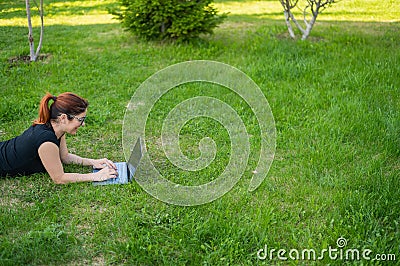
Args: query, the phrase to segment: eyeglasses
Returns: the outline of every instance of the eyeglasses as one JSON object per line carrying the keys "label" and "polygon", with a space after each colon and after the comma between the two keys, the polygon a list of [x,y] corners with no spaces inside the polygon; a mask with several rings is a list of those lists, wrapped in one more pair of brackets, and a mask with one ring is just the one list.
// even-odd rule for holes
{"label": "eyeglasses", "polygon": [[86,116],[82,117],[78,117],[73,115],[67,114],[66,114],[68,117],[68,119],[73,119],[71,118],[77,119],[80,123],[81,126],[84,122],[86,118]]}

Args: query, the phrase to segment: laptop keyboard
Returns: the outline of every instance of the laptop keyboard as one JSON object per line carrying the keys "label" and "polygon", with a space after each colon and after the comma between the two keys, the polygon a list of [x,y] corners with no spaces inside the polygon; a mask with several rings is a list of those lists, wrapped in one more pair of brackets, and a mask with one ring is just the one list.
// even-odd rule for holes
{"label": "laptop keyboard", "polygon": [[[119,177],[110,179],[103,181],[97,182],[93,182],[94,185],[100,185],[119,184],[123,184],[128,183],[128,176],[127,167],[126,163],[122,162],[120,163],[115,163],[115,164],[117,168],[118,176]],[[96,171],[95,169],[94,173]]]}

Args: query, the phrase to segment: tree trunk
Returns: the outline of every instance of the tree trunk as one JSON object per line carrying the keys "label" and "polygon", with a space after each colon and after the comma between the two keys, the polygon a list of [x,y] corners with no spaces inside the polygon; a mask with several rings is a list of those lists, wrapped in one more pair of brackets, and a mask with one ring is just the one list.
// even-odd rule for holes
{"label": "tree trunk", "polygon": [[303,33],[301,40],[303,40],[307,39],[307,38],[311,32],[312,29],[317,17],[317,15],[313,15],[310,21],[310,22],[307,23],[307,26],[304,32]]}
{"label": "tree trunk", "polygon": [[294,39],[295,39],[295,35],[292,27],[290,21],[290,17],[289,12],[285,10],[284,12],[286,25],[287,25],[290,37]]}
{"label": "tree trunk", "polygon": [[[300,39],[304,41],[310,35],[311,31],[314,26],[316,20],[319,13],[319,7],[318,5],[316,11],[313,11],[312,14],[313,14],[309,23],[306,22],[307,27],[306,28],[303,32],[303,34]],[[305,19],[304,21],[306,21]]]}
{"label": "tree trunk", "polygon": [[305,31],[298,21],[297,21],[294,16],[290,11],[289,15],[290,13],[290,17],[293,22],[300,31],[303,35]]}
{"label": "tree trunk", "polygon": [[[304,40],[308,38],[315,23],[319,12],[323,10],[332,4],[337,2],[339,0],[306,0],[307,6],[303,10],[303,20],[305,25],[304,29],[300,24],[295,18],[291,10],[296,7],[299,0],[279,0],[284,10],[285,22],[288,28],[289,33],[292,38],[295,39],[295,34],[291,23],[292,21],[300,31],[302,35],[301,40]],[[310,21],[307,20],[307,9],[310,9],[312,15]]]}
{"label": "tree trunk", "polygon": [[40,0],[40,10],[39,10],[41,21],[41,26],[39,42],[36,52],[35,57],[35,61],[39,55],[42,45],[43,37],[44,27],[43,10],[43,0]]}
{"label": "tree trunk", "polygon": [[43,0],[40,0],[40,5],[38,8],[41,20],[41,27],[40,32],[39,43],[35,53],[35,48],[33,35],[33,31],[31,19],[31,11],[30,0],[25,0],[26,5],[26,9],[28,24],[28,31],[29,29],[28,38],[30,50],[30,61],[32,62],[36,61],[39,55],[42,45],[44,28],[43,9]]}
{"label": "tree trunk", "polygon": [[29,32],[28,34],[28,38],[30,49],[30,61],[36,61],[36,59],[34,47],[34,42],[32,26],[31,20],[31,16],[30,9],[31,11],[29,0],[26,0],[26,10],[28,22],[28,28]]}

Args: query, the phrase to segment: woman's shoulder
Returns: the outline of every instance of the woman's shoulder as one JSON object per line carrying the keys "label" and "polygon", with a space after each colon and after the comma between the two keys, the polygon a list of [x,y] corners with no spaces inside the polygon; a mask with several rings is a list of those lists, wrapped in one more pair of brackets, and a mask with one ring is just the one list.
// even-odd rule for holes
{"label": "woman's shoulder", "polygon": [[52,127],[46,124],[39,124],[31,126],[32,134],[32,136],[35,140],[36,138],[37,143],[40,144],[47,141],[53,142],[59,146],[59,140],[58,140]]}
{"label": "woman's shoulder", "polygon": [[53,130],[45,124],[35,124],[37,125],[32,125],[23,133],[27,133],[32,136],[39,136],[43,134],[47,135],[48,133],[49,135],[54,134],[55,136],[54,130]]}
{"label": "woman's shoulder", "polygon": [[51,125],[47,124],[35,124],[37,125],[32,125],[31,128],[32,128],[39,131],[50,131],[54,132],[53,127],[52,129]]}

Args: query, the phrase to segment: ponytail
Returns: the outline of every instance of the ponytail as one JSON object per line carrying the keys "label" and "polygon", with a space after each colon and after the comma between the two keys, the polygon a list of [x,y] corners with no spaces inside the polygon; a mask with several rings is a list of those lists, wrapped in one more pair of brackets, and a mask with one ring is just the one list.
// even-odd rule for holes
{"label": "ponytail", "polygon": [[33,125],[41,124],[45,124],[49,122],[51,117],[49,102],[50,100],[54,100],[55,102],[56,97],[51,94],[47,92],[45,96],[41,99],[39,107],[39,112],[38,117],[35,121],[34,119]]}
{"label": "ponytail", "polygon": [[[68,92],[61,94],[57,97],[47,92],[45,96],[41,100],[39,108],[39,112],[38,117],[33,123],[33,125],[49,123],[51,119],[57,119],[58,116],[63,113],[71,115],[75,115],[79,114],[83,112],[87,109],[88,105],[87,100],[75,94]],[[49,105],[50,100],[54,101]]]}

